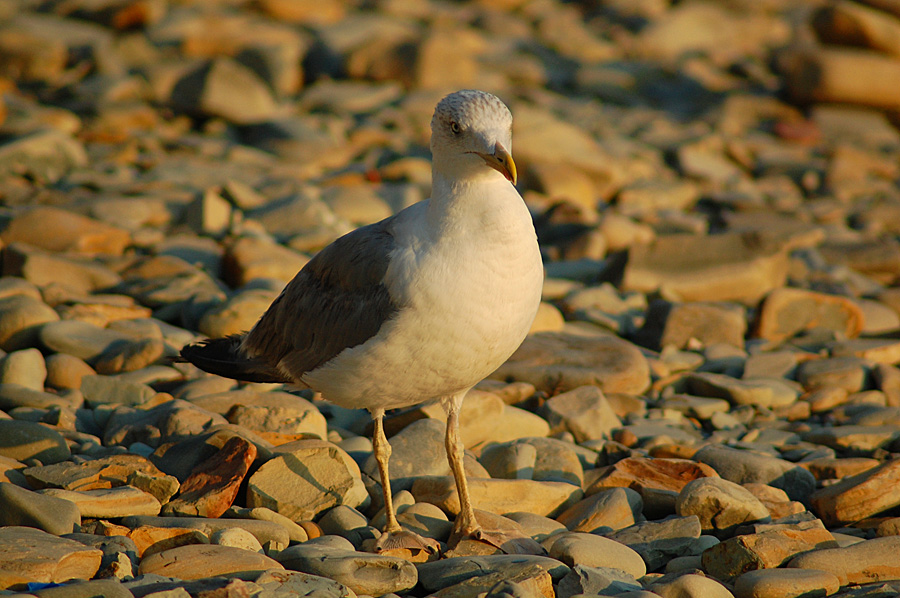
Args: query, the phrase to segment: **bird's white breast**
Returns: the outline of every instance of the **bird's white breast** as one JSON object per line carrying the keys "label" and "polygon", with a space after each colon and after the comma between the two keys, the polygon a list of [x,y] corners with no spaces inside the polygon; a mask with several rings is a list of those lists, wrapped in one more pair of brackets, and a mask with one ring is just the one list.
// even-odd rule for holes
{"label": "bird's white breast", "polygon": [[[376,335],[359,346],[349,348],[324,365],[305,375],[303,380],[330,401],[347,406],[387,408],[406,406],[464,391],[495,370],[518,348],[530,328],[539,303],[543,276],[541,260],[531,217],[520,196],[505,180],[499,178],[468,193],[464,203],[438,207],[424,202],[407,209],[394,231],[397,243],[385,281],[401,308],[396,316],[384,324]],[[450,214],[436,214],[436,208],[453,210]]]}

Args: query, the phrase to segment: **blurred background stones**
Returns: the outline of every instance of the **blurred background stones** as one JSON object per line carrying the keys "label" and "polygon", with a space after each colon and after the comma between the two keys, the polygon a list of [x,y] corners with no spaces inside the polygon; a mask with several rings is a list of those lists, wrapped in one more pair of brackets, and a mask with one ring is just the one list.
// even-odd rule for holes
{"label": "blurred background stones", "polygon": [[[895,0],[473,1],[403,0],[4,0],[0,10],[0,590],[45,596],[222,597],[260,595],[544,596],[609,595],[768,598],[817,595],[877,597],[900,595],[900,290],[900,4]],[[430,195],[429,121],[436,100],[458,88],[481,88],[498,95],[512,107],[520,190],[535,220],[546,271],[542,308],[521,350],[468,396],[461,418],[467,469],[481,523],[508,534],[507,555],[478,542],[464,542],[440,561],[426,553],[370,554],[384,519],[366,413],[331,406],[310,392],[291,393],[279,385],[240,384],[170,361],[187,341],[246,330],[312,254],[352,228],[380,220]],[[441,447],[444,412],[435,404],[388,413],[398,518],[409,529],[445,544],[458,504]]]}

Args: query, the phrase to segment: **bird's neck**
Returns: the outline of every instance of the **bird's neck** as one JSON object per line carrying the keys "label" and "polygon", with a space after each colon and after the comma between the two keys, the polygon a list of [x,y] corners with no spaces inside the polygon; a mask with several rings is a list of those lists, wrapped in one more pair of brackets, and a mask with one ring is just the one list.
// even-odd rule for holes
{"label": "bird's neck", "polygon": [[427,219],[433,230],[445,232],[457,228],[460,224],[477,220],[479,224],[491,226],[506,220],[510,213],[519,210],[527,213],[524,203],[515,188],[498,172],[485,169],[485,172],[470,177],[449,177],[437,172],[433,172],[432,190]]}

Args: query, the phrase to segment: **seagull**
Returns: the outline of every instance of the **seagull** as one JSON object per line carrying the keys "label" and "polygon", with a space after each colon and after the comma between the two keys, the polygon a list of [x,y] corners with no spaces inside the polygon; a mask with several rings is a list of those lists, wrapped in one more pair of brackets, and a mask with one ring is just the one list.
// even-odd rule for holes
{"label": "seagull", "polygon": [[[517,172],[511,153],[512,113],[498,97],[482,91],[464,90],[445,96],[437,105],[431,122],[432,196],[385,219],[342,236],[316,254],[289,283],[249,332],[187,345],[180,351],[183,359],[210,373],[251,382],[280,382],[318,391],[324,399],[343,407],[368,409],[374,419],[373,450],[380,476],[387,522],[375,548],[377,552],[416,543],[412,533],[402,530],[393,508],[389,474],[390,447],[383,428],[384,411],[439,400],[447,414],[445,446],[461,505],[449,540],[452,545],[467,537],[498,545],[476,520],[464,470],[464,450],[459,431],[459,414],[466,392],[500,366],[523,342],[535,317],[541,297],[543,268],[532,217],[515,187]],[[429,539],[419,547],[434,552],[436,543]]]}

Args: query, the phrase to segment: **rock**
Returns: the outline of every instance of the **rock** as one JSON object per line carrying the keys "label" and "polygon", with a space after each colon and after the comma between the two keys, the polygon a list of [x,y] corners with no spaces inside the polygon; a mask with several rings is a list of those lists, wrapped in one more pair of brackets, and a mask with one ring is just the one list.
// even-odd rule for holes
{"label": "rock", "polygon": [[49,533],[28,527],[9,526],[0,528],[0,559],[3,563],[3,570],[14,574],[23,582],[59,583],[72,579],[91,579],[97,572],[101,564],[102,554],[100,550],[87,547],[76,541],[56,537]]}
{"label": "rock", "polygon": [[290,547],[277,555],[279,562],[287,568],[332,579],[344,585],[358,594],[378,596],[393,592],[401,592],[411,588],[417,583],[417,569],[408,561],[395,557],[382,556],[350,550],[320,546],[309,542]]}
{"label": "rock", "polygon": [[664,579],[650,585],[649,589],[663,598],[678,598],[682,596],[702,596],[706,598],[733,598],[732,594],[721,584],[714,580],[699,574],[686,574],[678,576],[674,579]]}
{"label": "rock", "polygon": [[694,456],[694,460],[710,465],[725,479],[738,484],[757,482],[783,489],[792,500],[805,501],[815,488],[815,480],[808,471],[790,462],[724,446],[710,445],[699,450]]}
{"label": "rock", "polygon": [[771,290],[783,286],[787,275],[787,257],[783,249],[770,242],[750,236],[726,233],[712,236],[668,235],[657,239],[649,245],[639,245],[631,249],[623,283],[625,289],[643,292],[660,291],[667,298],[683,301],[735,301],[754,303]]}
{"label": "rock", "polygon": [[309,260],[305,255],[278,244],[268,238],[241,237],[226,245],[226,252],[224,258],[224,278],[232,287],[241,287],[255,279],[274,279],[284,283],[288,283]]}
{"label": "rock", "polygon": [[706,477],[718,477],[716,471],[708,465],[684,459],[647,458],[639,457],[628,457],[613,464],[592,483],[585,491],[589,495],[607,488],[624,487],[633,489],[643,496],[647,489],[679,493],[688,482]]}
{"label": "rock", "polygon": [[[422,419],[414,422],[404,428],[390,439],[392,450],[389,468],[392,489],[396,491],[409,490],[416,476],[425,475],[450,475],[450,469],[444,445],[445,423],[434,419]],[[363,471],[375,480],[380,480],[374,455],[370,455],[366,460]]]}
{"label": "rock", "polygon": [[211,535],[210,542],[217,545],[232,547],[262,554],[263,549],[257,538],[247,531],[239,528],[228,528],[218,530]]}
{"label": "rock", "polygon": [[4,273],[13,276],[19,276],[42,288],[54,286],[77,295],[85,295],[101,289],[109,289],[122,281],[119,275],[98,261],[83,257],[69,257],[49,252],[20,243],[14,243],[4,248]]}
{"label": "rock", "polygon": [[130,486],[119,486],[114,488],[76,491],[56,488],[49,488],[38,491],[42,495],[66,500],[75,504],[82,517],[109,519],[133,515],[157,515],[160,511],[160,502],[151,494]]}
{"label": "rock", "polygon": [[634,577],[615,567],[592,567],[575,564],[567,575],[559,582],[557,596],[561,598],[568,598],[578,595],[608,595],[629,594],[640,590],[641,586]]}
{"label": "rock", "polygon": [[580,565],[590,567],[606,567],[618,569],[637,579],[643,577],[646,573],[646,565],[639,555],[634,551],[621,543],[596,535],[578,532],[564,532],[548,539],[544,544],[549,544],[548,551],[550,556],[557,559],[570,566]]}
{"label": "rock", "polygon": [[[37,590],[33,593],[40,598],[90,598],[94,596],[102,596],[110,598],[127,598],[133,595],[116,579],[97,579],[89,581],[78,581]],[[101,575],[103,570],[101,567]]]}
{"label": "rock", "polygon": [[613,411],[600,388],[596,386],[582,386],[566,392],[559,394],[546,401],[540,410],[540,414],[547,420],[551,427],[551,433],[566,431],[571,432],[577,442],[611,437],[612,430],[621,426],[621,422]]}
{"label": "rock", "polygon": [[88,218],[75,213],[49,206],[40,206],[28,210],[14,217],[0,235],[5,244],[20,242],[54,252],[63,252],[67,251],[89,255],[100,254],[121,255],[131,240],[128,232],[105,223]]}
{"label": "rock", "polygon": [[605,393],[621,392],[639,395],[649,386],[649,367],[645,358],[634,345],[613,337],[601,337],[591,338],[562,333],[539,333],[529,336],[509,360],[489,377],[504,380],[510,379],[532,383],[538,389],[550,392],[566,391],[587,385],[597,386]]}
{"label": "rock", "polygon": [[225,301],[204,312],[198,323],[198,330],[207,337],[216,338],[244,332],[252,328],[276,297],[276,293],[263,289],[251,289],[238,293]]}
{"label": "rock", "polygon": [[556,519],[570,531],[596,533],[604,533],[629,527],[642,519],[642,512],[643,502],[638,493],[630,489],[622,488],[615,488],[601,491],[586,498],[573,505],[558,515]]}
{"label": "rock", "polygon": [[13,420],[0,420],[0,438],[4,438],[0,451],[0,456],[11,458],[20,461],[35,459],[43,463],[55,463],[67,460],[71,455],[68,445],[62,435],[51,427],[32,422]]}
{"label": "rock", "polygon": [[237,402],[224,414],[229,422],[259,433],[264,439],[277,434],[312,434],[323,440],[327,438],[327,430],[325,418],[313,404],[303,398],[283,392],[272,392],[251,394],[244,403]]}
{"label": "rock", "polygon": [[33,348],[9,353],[0,363],[0,384],[16,384],[37,391],[43,391],[47,373],[45,361],[39,350]]}
{"label": "rock", "polygon": [[578,455],[572,448],[571,444],[551,438],[522,438],[511,442],[488,445],[482,452],[482,459],[489,464],[498,465],[498,461],[508,461],[516,457],[503,457],[508,454],[515,455],[519,453],[518,447],[528,444],[534,447],[535,458],[527,466],[531,473],[530,477],[521,479],[532,479],[538,481],[554,481],[567,482],[580,487],[583,479],[583,469]]}
{"label": "rock", "polygon": [[744,534],[730,538],[704,551],[702,556],[703,570],[720,580],[731,580],[749,571],[760,569],[772,569],[783,566],[793,557],[799,554],[822,549],[837,548],[837,544],[832,535],[819,524],[818,526],[788,525],[758,533]]}
{"label": "rock", "polygon": [[776,378],[755,378],[747,380],[739,380],[726,375],[705,372],[692,374],[687,378],[691,394],[707,397],[722,398],[727,400],[734,405],[751,405],[769,408],[776,408],[789,406],[797,400],[800,390],[795,386]]}
{"label": "rock", "polygon": [[251,509],[231,507],[227,512],[228,517],[252,519],[276,523],[288,532],[290,541],[297,542],[304,542],[308,540],[309,536],[304,528],[292,520],[269,509],[263,507],[259,507]]}
{"label": "rock", "polygon": [[797,380],[808,391],[826,387],[835,387],[844,389],[849,393],[857,392],[862,390],[866,377],[866,368],[863,361],[854,357],[839,357],[835,358],[812,360],[805,362],[798,367]]}
{"label": "rock", "polygon": [[296,520],[311,520],[319,513],[339,504],[355,507],[361,505],[368,498],[357,464],[342,450],[328,442],[316,440],[302,440],[283,445],[278,448],[280,454],[266,463],[248,479],[247,506],[252,507],[263,506]]}
{"label": "rock", "polygon": [[900,550],[900,536],[870,539],[844,548],[832,548],[813,551],[795,557],[787,564],[789,568],[818,570],[832,573],[838,577],[841,586],[849,584],[863,584],[896,579],[900,576]]}
{"label": "rock", "polygon": [[554,581],[562,579],[570,569],[557,560],[543,556],[496,554],[494,555],[451,557],[428,563],[418,564],[419,583],[427,592],[432,593],[448,588],[473,577],[482,577],[492,574],[510,578],[524,570],[529,571],[536,566],[549,574]]}
{"label": "rock", "polygon": [[641,344],[657,350],[670,346],[682,349],[699,342],[703,346],[723,343],[742,348],[747,328],[746,316],[743,308],[737,304],[703,302],[679,303],[657,300],[650,303],[643,328],[636,333],[636,340]]}
{"label": "rock", "polygon": [[192,114],[217,117],[239,124],[263,121],[274,116],[277,111],[277,105],[268,87],[252,70],[229,58],[221,57],[204,64],[188,73],[175,84],[171,91],[170,103],[177,109]]}
{"label": "rock", "polygon": [[6,482],[0,482],[0,526],[24,526],[33,527],[55,535],[67,534],[78,530],[81,523],[81,517],[78,507],[70,501],[60,498],[42,495]]}
{"label": "rock", "polygon": [[154,574],[186,580],[218,576],[231,576],[239,578],[254,579],[263,571],[282,568],[280,563],[264,555],[234,547],[217,545],[192,544],[169,549],[143,557],[138,571],[142,575]]}
{"label": "rock", "polygon": [[95,360],[109,350],[111,346],[117,343],[124,344],[132,343],[135,339],[129,335],[75,320],[66,320],[57,322],[51,322],[41,327],[40,333],[40,339],[44,346],[55,352],[68,354],[90,362]]}
{"label": "rock", "polygon": [[900,499],[890,490],[896,483],[897,478],[900,474],[900,462],[888,461],[878,466],[867,469],[858,474],[843,478],[839,482],[824,487],[814,492],[810,497],[811,508],[829,527],[862,520],[887,510],[900,504]]}
{"label": "rock", "polygon": [[30,485],[38,489],[49,488],[58,488],[74,491],[82,491],[111,488],[128,485],[138,488],[154,496],[161,504],[165,504],[178,491],[178,480],[166,475],[145,458],[137,455],[122,454],[79,463],[65,462],[45,466],[31,467],[23,472]]}
{"label": "rock", "polygon": [[18,384],[7,383],[0,385],[0,408],[9,411],[18,408],[48,409],[66,409],[73,410],[82,406],[83,401],[80,393],[72,393],[62,396],[47,392],[32,389]]}
{"label": "rock", "polygon": [[507,596],[506,592],[513,592],[512,596],[540,598],[555,598],[551,575],[538,564],[523,563],[517,566],[508,567],[503,571],[487,572],[483,575],[474,576],[438,591],[433,595],[442,598],[460,597],[473,595],[498,596]]}
{"label": "rock", "polygon": [[178,497],[166,504],[164,508],[164,514],[186,516],[198,516],[216,518],[222,515],[232,504],[247,473],[257,454],[256,447],[245,439],[235,436],[228,440],[225,444],[214,456],[199,464],[181,485]]}
{"label": "rock", "polygon": [[611,539],[626,545],[641,556],[650,572],[657,570],[672,559],[681,556],[695,554],[701,549],[701,528],[699,519],[695,516],[669,518],[661,521],[646,521],[606,535]]}
{"label": "rock", "polygon": [[769,519],[769,512],[761,502],[748,491],[736,484],[725,479],[709,477],[690,481],[681,491],[676,502],[676,512],[681,516],[695,515],[699,517],[702,529],[721,538],[731,536],[737,527],[745,523]]}
{"label": "rock", "polygon": [[142,527],[149,530],[158,529],[174,530],[175,534],[183,534],[185,529],[195,530],[207,539],[204,543],[208,543],[208,538],[219,530],[234,527],[243,529],[254,535],[267,552],[277,552],[287,546],[289,542],[289,536],[287,530],[279,524],[264,520],[248,519],[216,519],[197,517],[169,517],[132,516],[121,519],[121,524],[133,530],[129,535],[139,546],[143,543],[137,541],[135,536]]}
{"label": "rock", "polygon": [[56,311],[41,300],[27,295],[12,295],[0,298],[0,348],[6,351],[10,351],[33,346],[37,343],[40,326],[45,323],[59,321],[59,316]]}
{"label": "rock", "polygon": [[356,598],[356,594],[344,585],[329,579],[296,571],[289,571],[281,569],[274,569],[265,572],[257,578],[255,583],[263,588],[263,591],[276,591],[305,596],[313,594],[319,595],[323,598]]}
{"label": "rock", "polygon": [[830,595],[838,591],[841,585],[839,579],[830,572],[799,569],[780,569],[764,569],[752,571],[743,574],[735,580],[734,587],[735,598],[749,598],[766,597],[777,598],[791,596],[814,595]]}
{"label": "rock", "polygon": [[[579,500],[583,495],[581,489],[565,482],[544,482],[529,480],[469,479],[468,486],[471,499],[475,507],[488,512],[500,514],[516,510],[523,510],[541,515],[552,516],[564,510]],[[437,506],[450,515],[456,515],[459,511],[459,498],[453,478],[448,476],[420,476],[415,479],[411,491],[417,502],[427,502]]]}
{"label": "rock", "polygon": [[218,453],[221,448],[233,437],[238,436],[253,443],[256,448],[258,464],[271,459],[274,446],[248,431],[230,424],[214,426],[205,432],[176,442],[172,442],[161,445],[149,456],[149,460],[161,470],[183,481],[187,479],[195,468]]}
{"label": "rock", "polygon": [[134,339],[130,342],[115,342],[108,346],[94,361],[94,367],[98,373],[108,375],[130,372],[142,369],[158,361],[164,354],[165,346],[162,340],[157,338]]}
{"label": "rock", "polygon": [[862,312],[856,303],[846,298],[802,289],[786,287],[774,290],[767,295],[761,306],[756,328],[756,336],[775,342],[780,342],[806,330],[815,329],[833,330],[850,338],[857,337],[862,328],[864,321]]}
{"label": "rock", "polygon": [[[165,441],[174,441],[183,437],[202,433],[214,426],[227,424],[226,420],[217,414],[205,410],[191,403],[175,399],[161,402],[155,406],[138,408],[119,406],[115,408],[106,425],[103,437],[104,445],[129,445],[135,442],[142,442],[150,446],[156,446]],[[128,383],[126,379],[122,385],[106,385],[114,398],[116,387],[142,392],[146,385]],[[137,393],[132,391],[130,394],[133,398]],[[121,381],[114,378],[114,382]]]}
{"label": "rock", "polygon": [[96,371],[84,361],[76,357],[62,353],[56,353],[46,358],[46,366],[47,372],[46,385],[59,390],[68,389],[80,389],[84,376],[95,375]]}

